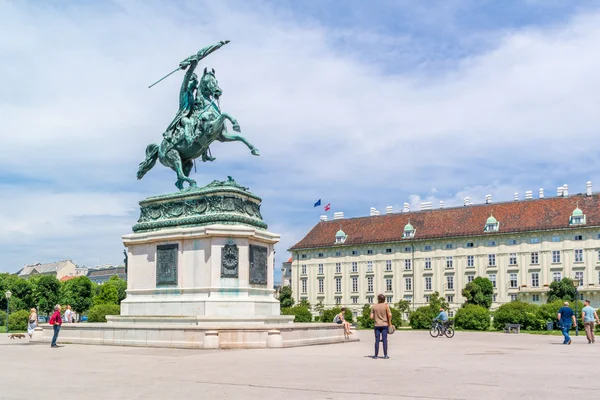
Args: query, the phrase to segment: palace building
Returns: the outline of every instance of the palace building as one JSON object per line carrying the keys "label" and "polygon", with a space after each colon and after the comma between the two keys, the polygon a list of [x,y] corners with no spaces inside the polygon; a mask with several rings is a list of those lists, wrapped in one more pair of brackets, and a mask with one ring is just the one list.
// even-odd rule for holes
{"label": "palace building", "polygon": [[492,195],[487,195],[485,204],[474,205],[467,197],[462,207],[433,209],[432,203],[422,203],[419,211],[411,211],[407,202],[402,211],[396,214],[390,206],[382,216],[372,207],[370,216],[345,219],[342,213],[335,213],[331,222],[324,216],[304,238],[292,247],[292,288],[296,302],[306,298],[313,305],[321,303],[327,308],[339,305],[350,307],[356,316],[365,304],[376,302],[377,295],[383,293],[391,304],[405,298],[415,308],[426,305],[431,294],[437,291],[449,302],[452,312],[464,302],[461,292],[465,285],[477,276],[488,277],[494,285],[493,308],[510,301],[518,300],[545,304],[549,283],[569,276],[579,282],[578,292],[581,298],[589,298],[594,306],[600,306],[600,194],[592,192],[591,182],[587,182],[586,194],[569,195],[567,186],[558,187],[557,197],[545,197],[541,188],[539,198],[534,199],[530,190],[522,201],[515,192],[514,202],[492,203]]}

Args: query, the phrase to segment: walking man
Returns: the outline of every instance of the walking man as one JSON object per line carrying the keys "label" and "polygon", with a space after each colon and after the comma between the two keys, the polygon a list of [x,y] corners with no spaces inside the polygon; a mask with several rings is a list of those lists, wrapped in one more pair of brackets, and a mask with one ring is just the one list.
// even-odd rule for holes
{"label": "walking man", "polygon": [[558,319],[561,325],[562,329],[562,333],[564,336],[564,340],[563,344],[570,345],[571,343],[571,339],[569,335],[569,331],[572,325],[577,323],[573,310],[569,306],[569,302],[564,302],[564,306],[559,310],[558,315]]}
{"label": "walking man", "polygon": [[54,326],[53,327],[54,332],[51,344],[51,348],[56,348],[58,347],[56,343],[58,336],[62,323],[62,319],[60,314],[61,308],[60,304],[56,304],[54,308],[54,312],[50,319],[49,324]]}
{"label": "walking man", "polygon": [[590,306],[590,300],[584,300],[585,306],[582,310],[582,314],[581,316],[584,324],[587,340],[588,338],[588,343],[595,343],[594,327],[594,323],[596,322],[600,323],[596,310]]}

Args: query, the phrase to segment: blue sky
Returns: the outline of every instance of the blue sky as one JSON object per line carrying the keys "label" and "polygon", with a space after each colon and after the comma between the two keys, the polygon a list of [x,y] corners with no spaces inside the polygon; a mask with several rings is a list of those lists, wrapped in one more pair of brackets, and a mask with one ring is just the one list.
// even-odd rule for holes
{"label": "blue sky", "polygon": [[569,184],[571,193],[583,192],[588,179],[600,186],[598,154],[594,146],[600,124],[600,114],[596,111],[600,86],[600,2],[537,0],[511,1],[276,1],[0,2],[0,63],[0,118],[4,132],[0,158],[0,271],[15,271],[28,263],[70,259],[81,265],[122,262],[121,235],[129,233],[139,214],[137,202],[145,197],[174,190],[172,171],[157,165],[141,182],[134,177],[147,145],[158,140],[175,113],[181,75],[171,77],[150,90],[146,87],[201,47],[226,38],[232,42],[205,60],[205,66],[215,68],[224,93],[220,106],[238,119],[247,138],[261,150],[261,157],[253,157],[242,144],[216,144],[213,149],[216,162],[200,164],[194,178],[203,184],[231,175],[263,198],[262,211],[271,231],[283,235],[277,250],[277,265],[287,258],[286,251],[318,221],[321,211],[311,206],[319,198],[332,205],[331,213],[342,210],[347,217],[367,215],[371,206],[383,211],[390,204],[398,211],[408,201],[415,210],[423,200],[460,206],[465,195],[480,203],[490,193],[497,202],[542,187],[553,196],[558,185]]}

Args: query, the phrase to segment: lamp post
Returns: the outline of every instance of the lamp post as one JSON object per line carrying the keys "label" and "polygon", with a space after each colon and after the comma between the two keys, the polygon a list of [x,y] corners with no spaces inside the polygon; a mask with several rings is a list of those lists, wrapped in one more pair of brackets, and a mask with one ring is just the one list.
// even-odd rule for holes
{"label": "lamp post", "polygon": [[578,293],[579,279],[574,279],[572,283],[575,288],[575,319],[576,323],[575,326],[576,336],[578,336],[578,322],[579,318],[578,313],[578,302],[579,298]]}
{"label": "lamp post", "polygon": [[9,322],[9,301],[12,295],[11,291],[9,290],[8,289],[5,293],[5,296],[7,300],[6,319],[6,333],[8,333],[9,329],[8,320]]}

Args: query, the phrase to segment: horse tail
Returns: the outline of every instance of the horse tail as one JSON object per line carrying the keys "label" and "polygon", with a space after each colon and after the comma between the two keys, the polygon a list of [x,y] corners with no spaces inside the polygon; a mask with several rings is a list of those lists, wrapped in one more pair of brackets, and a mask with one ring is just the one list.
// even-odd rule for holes
{"label": "horse tail", "polygon": [[149,144],[146,149],[146,159],[139,164],[139,168],[137,174],[137,180],[142,179],[145,174],[151,169],[153,168],[157,160],[159,147],[157,144]]}

